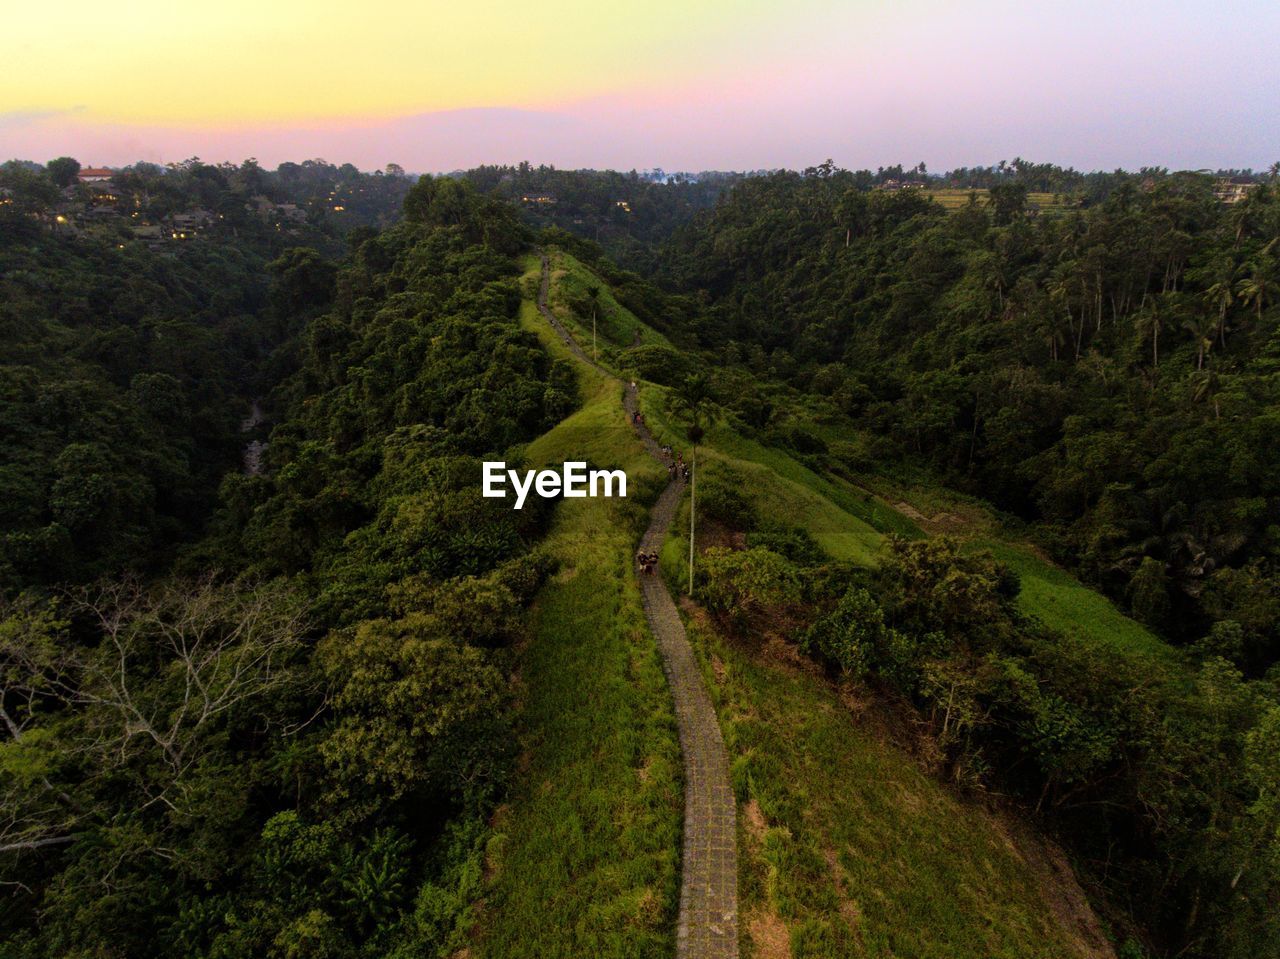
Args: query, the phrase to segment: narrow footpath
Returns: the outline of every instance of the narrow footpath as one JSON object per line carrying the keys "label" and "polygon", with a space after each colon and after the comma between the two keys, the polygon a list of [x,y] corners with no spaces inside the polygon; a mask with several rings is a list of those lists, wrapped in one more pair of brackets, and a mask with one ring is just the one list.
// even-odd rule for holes
{"label": "narrow footpath", "polygon": [[[685,802],[681,889],[676,950],[676,959],[738,959],[737,908],[736,803],[730,784],[727,758],[719,725],[676,605],[660,574],[640,575],[643,603],[649,626],[657,641],[673,696],[683,761]],[[678,475],[663,490],[651,511],[649,524],[639,549],[658,553],[674,518],[684,487]],[[575,356],[607,376],[614,375],[589,358],[548,307],[550,265],[544,254],[537,308]],[[666,465],[661,449],[644,424],[633,426],[650,454]],[[628,384],[623,405],[631,423],[639,404],[636,390]]]}

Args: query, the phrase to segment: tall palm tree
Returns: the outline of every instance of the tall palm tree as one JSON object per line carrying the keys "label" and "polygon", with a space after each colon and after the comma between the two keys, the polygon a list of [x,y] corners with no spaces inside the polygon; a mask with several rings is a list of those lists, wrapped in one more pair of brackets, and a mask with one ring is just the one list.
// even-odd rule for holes
{"label": "tall palm tree", "polygon": [[593,359],[598,362],[597,336],[597,311],[599,299],[601,291],[600,287],[596,285],[587,286],[587,294],[591,303]]}
{"label": "tall palm tree", "polygon": [[1212,370],[1202,370],[1192,375],[1192,398],[1193,402],[1209,401],[1214,409],[1215,420],[1220,418],[1220,405],[1218,400],[1221,384],[1218,375]]}
{"label": "tall palm tree", "polygon": [[1235,299],[1233,281],[1236,271],[1235,263],[1230,256],[1220,255],[1215,257],[1209,262],[1196,270],[1194,278],[1205,285],[1205,290],[1202,294],[1205,305],[1217,315],[1216,331],[1220,344],[1225,347],[1226,315]]}
{"label": "tall palm tree", "polygon": [[1203,370],[1205,358],[1213,346],[1213,340],[1214,322],[1213,318],[1201,313],[1197,313],[1183,323],[1183,328],[1190,333],[1197,347],[1197,370]]}
{"label": "tall palm tree", "polygon": [[1254,307],[1257,319],[1261,320],[1262,312],[1268,302],[1272,300],[1274,295],[1274,287],[1273,278],[1276,274],[1276,258],[1270,253],[1276,242],[1272,240],[1258,255],[1243,266],[1241,270],[1247,270],[1247,275],[1236,283],[1236,295],[1246,307],[1250,305]]}
{"label": "tall palm tree", "polygon": [[697,446],[705,434],[705,428],[715,417],[716,407],[712,398],[708,378],[704,373],[689,375],[670,395],[670,404],[674,413],[688,423],[686,432],[691,444],[690,472],[689,567],[689,579],[688,594],[692,597],[694,584],[696,493],[696,464]]}
{"label": "tall palm tree", "polygon": [[1150,339],[1152,346],[1153,369],[1158,369],[1159,361],[1159,337],[1164,327],[1165,319],[1157,299],[1153,297],[1148,300],[1148,305],[1136,314],[1135,322],[1139,335],[1144,339]]}

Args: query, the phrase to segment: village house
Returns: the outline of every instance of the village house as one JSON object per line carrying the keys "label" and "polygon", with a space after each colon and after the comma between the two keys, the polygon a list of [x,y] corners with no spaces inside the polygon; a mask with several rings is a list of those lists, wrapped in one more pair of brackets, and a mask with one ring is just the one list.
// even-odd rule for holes
{"label": "village house", "polygon": [[521,199],[523,203],[527,204],[546,205],[551,205],[557,202],[555,196],[548,194],[540,193],[538,194],[530,194],[522,195]]}
{"label": "village house", "polygon": [[893,192],[906,189],[925,189],[926,183],[921,180],[906,180],[888,179],[878,185],[877,189],[884,191]]}
{"label": "village house", "polygon": [[78,181],[83,184],[107,182],[113,178],[115,171],[105,168],[86,167],[81,169],[77,175]]}
{"label": "village house", "polygon": [[1240,202],[1246,198],[1252,190],[1256,188],[1258,184],[1240,177],[1222,177],[1217,179],[1214,190],[1215,197],[1219,202],[1230,205]]}
{"label": "village house", "polygon": [[173,214],[170,218],[173,229],[180,233],[193,234],[212,223],[214,216],[209,210],[199,209]]}

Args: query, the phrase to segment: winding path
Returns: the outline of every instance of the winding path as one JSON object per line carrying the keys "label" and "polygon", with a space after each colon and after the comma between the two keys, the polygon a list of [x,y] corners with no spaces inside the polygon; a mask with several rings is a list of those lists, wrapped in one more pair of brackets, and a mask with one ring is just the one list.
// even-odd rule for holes
{"label": "winding path", "polygon": [[[738,959],[737,910],[736,802],[729,781],[728,763],[719,724],[673,598],[660,575],[641,575],[642,599],[648,623],[658,643],[674,702],[683,761],[685,802],[681,890],[676,949],[677,959]],[[658,552],[674,518],[683,490],[683,482],[677,478],[668,483],[650,512],[650,523],[641,540],[640,550]],[[543,254],[541,284],[537,302],[539,312],[578,358],[609,377],[614,375],[589,358],[547,306],[550,277],[549,259]],[[634,426],[649,453],[666,464],[661,449],[645,426]],[[628,384],[623,401],[629,420],[639,407],[636,389]]]}

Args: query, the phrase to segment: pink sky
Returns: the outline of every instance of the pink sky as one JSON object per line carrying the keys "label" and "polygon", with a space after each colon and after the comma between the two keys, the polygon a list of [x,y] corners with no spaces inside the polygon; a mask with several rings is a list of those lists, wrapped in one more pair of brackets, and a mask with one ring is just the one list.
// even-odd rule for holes
{"label": "pink sky", "polygon": [[1141,2],[1119,9],[1098,3],[1035,6],[980,0],[970,8],[919,8],[899,21],[863,9],[795,30],[785,43],[760,48],[748,67],[724,55],[704,71],[690,70],[572,98],[427,112],[390,119],[335,118],[281,123],[225,122],[218,124],[109,122],[94,107],[24,105],[0,114],[0,156],[40,160],[69,153],[87,164],[121,165],[138,159],[165,162],[198,156],[207,161],[257,159],[267,165],[317,156],[370,169],[395,161],[411,171],[444,171],[486,163],[535,162],[567,167],[688,170],[805,167],[829,158],[848,168],[926,161],[933,170],[1019,157],[1091,169],[1159,165],[1177,168],[1266,167],[1280,156],[1280,4],[1233,0],[1215,5]]}

